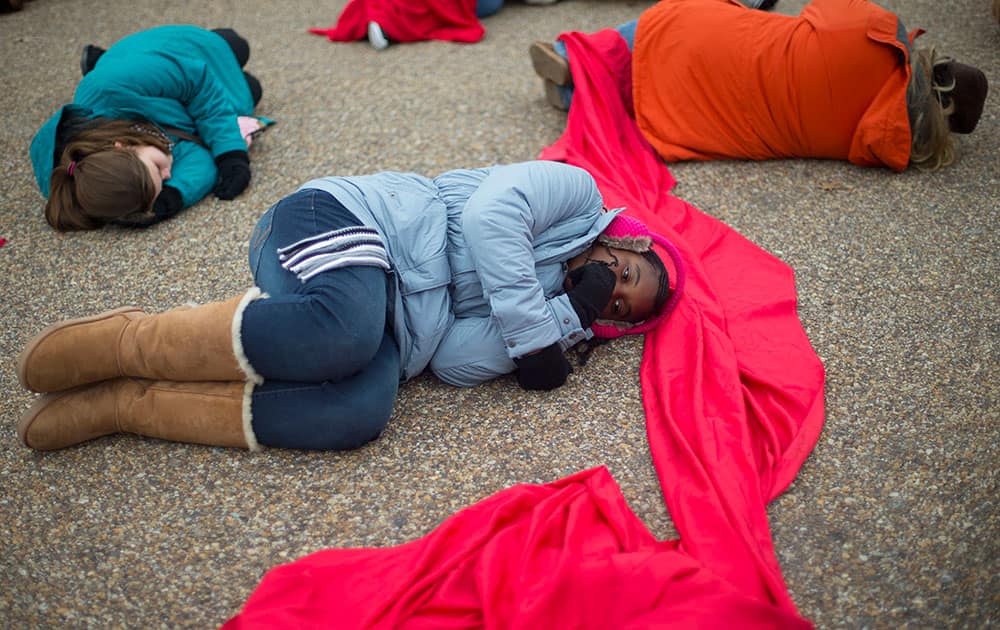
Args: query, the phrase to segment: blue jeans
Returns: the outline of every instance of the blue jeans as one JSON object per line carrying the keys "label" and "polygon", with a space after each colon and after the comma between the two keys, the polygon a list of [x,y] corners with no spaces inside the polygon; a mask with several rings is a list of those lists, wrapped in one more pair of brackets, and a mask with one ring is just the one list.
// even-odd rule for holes
{"label": "blue jeans", "polygon": [[481,18],[491,16],[498,12],[502,7],[504,3],[504,0],[477,0],[476,5],[476,17]]}
{"label": "blue jeans", "polygon": [[240,336],[249,363],[266,381],[254,389],[251,400],[254,433],[261,444],[278,447],[318,449],[351,449],[377,438],[390,418],[401,372],[398,346],[387,324],[389,278],[382,268],[361,266],[340,268],[320,273],[304,283],[280,265],[276,250],[313,235],[362,223],[329,193],[308,189],[290,195],[271,207],[260,219],[250,240],[249,257],[255,284],[270,297],[251,302],[244,311]]}
{"label": "blue jeans", "polygon": [[[616,29],[621,35],[625,41],[630,52],[633,50],[635,36],[637,25],[637,20],[620,25]],[[573,97],[574,89],[572,83],[565,86],[559,86],[559,91],[562,97],[563,104],[568,109]],[[568,53],[565,44],[560,41],[556,41],[553,45],[554,49],[559,55],[568,60]]]}

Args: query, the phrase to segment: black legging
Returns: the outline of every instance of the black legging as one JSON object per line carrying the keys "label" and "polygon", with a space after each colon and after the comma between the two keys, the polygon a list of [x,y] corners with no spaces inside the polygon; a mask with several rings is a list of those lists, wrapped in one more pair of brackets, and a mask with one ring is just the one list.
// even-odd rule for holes
{"label": "black legging", "polygon": [[[235,55],[240,67],[243,68],[249,60],[250,52],[249,43],[234,30],[229,28],[219,28],[212,31],[224,39]],[[251,93],[255,107],[259,103],[262,97],[262,87],[258,79],[248,72],[244,71],[243,73]]]}
{"label": "black legging", "polygon": [[[212,31],[222,37],[232,50],[241,68],[248,62],[250,53],[249,43],[231,28],[219,28]],[[81,72],[84,76],[92,70],[97,61],[106,50],[96,46],[85,46],[81,63]],[[255,106],[259,103],[262,97],[262,87],[258,79],[244,70],[243,74],[248,85]]]}
{"label": "black legging", "polygon": [[245,66],[249,59],[250,51],[249,43],[234,30],[229,28],[219,28],[211,30],[223,38],[233,51],[241,68]]}

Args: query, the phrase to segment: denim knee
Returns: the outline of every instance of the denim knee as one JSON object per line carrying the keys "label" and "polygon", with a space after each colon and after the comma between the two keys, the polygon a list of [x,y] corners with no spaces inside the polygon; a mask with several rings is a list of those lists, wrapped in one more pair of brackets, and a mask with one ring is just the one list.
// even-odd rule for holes
{"label": "denim knee", "polygon": [[252,428],[259,443],[273,447],[330,450],[344,450],[357,448],[379,437],[391,417],[398,389],[400,371],[398,346],[391,335],[386,334],[375,358],[365,370],[353,377],[339,382],[309,383],[266,382],[255,388],[252,397]]}
{"label": "denim knee", "polygon": [[386,427],[392,415],[398,386],[398,377],[392,384],[386,383],[376,391],[369,391],[369,395],[362,398],[355,399],[353,407],[348,413],[347,417],[339,415],[340,411],[335,409],[330,410],[329,422],[313,436],[315,448],[326,450],[347,450],[357,448],[378,438]]}
{"label": "denim knee", "polygon": [[257,300],[249,305],[244,313],[240,335],[246,357],[255,370],[266,379],[316,383],[330,380],[339,381],[364,369],[376,355],[385,331],[385,302],[370,312],[360,311],[339,312],[331,308],[320,296],[278,296]]}
{"label": "denim knee", "polygon": [[505,0],[477,0],[475,12],[478,18],[488,17],[497,13],[503,6]]}
{"label": "denim knee", "polygon": [[371,362],[380,348],[386,329],[387,308],[386,295],[386,276],[381,269],[373,267],[339,270],[360,281],[365,279],[363,288],[358,282],[344,282],[315,288],[306,295],[310,312],[309,317],[298,317],[299,337],[309,338],[314,347],[309,353],[316,357],[315,364],[320,373],[331,374],[340,374],[357,372]]}
{"label": "denim knee", "polygon": [[[315,310],[318,314],[308,320],[300,318],[298,339],[302,341],[299,347],[299,360],[311,366],[317,378],[309,380],[339,380],[364,369],[376,355],[385,329],[384,309],[378,313],[333,314],[326,310],[324,304],[317,304]],[[352,325],[346,325],[342,320],[351,319],[352,315],[358,318]]]}
{"label": "denim knee", "polygon": [[359,388],[353,391],[345,383],[297,384],[272,381],[256,387],[252,397],[252,427],[258,443],[272,447],[323,450],[348,450],[357,448],[379,437],[391,417],[398,386],[398,377],[383,382],[380,387]]}

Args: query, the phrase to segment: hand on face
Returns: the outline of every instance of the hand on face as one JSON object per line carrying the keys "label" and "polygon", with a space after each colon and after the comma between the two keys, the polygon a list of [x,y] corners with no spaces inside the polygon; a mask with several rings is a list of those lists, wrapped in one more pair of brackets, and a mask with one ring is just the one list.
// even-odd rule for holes
{"label": "hand on face", "polygon": [[617,280],[615,272],[607,265],[602,262],[590,262],[572,270],[568,273],[564,284],[570,286],[565,290],[571,304],[579,319],[581,327],[588,328],[593,325],[594,321],[602,315],[613,294]]}
{"label": "hand on face", "polygon": [[[568,267],[570,271],[589,263],[603,263],[615,274],[616,280],[615,287],[610,300],[600,315],[601,319],[634,322],[642,321],[652,315],[659,283],[659,274],[647,260],[639,253],[610,247],[600,244],[596,244],[568,262]],[[572,287],[572,281],[568,275],[564,282],[564,288],[568,290]]]}
{"label": "hand on face", "polygon": [[154,189],[157,196],[160,194],[164,181],[170,179],[173,156],[151,145],[142,145],[131,149],[136,155],[146,166],[149,172],[154,185]]}

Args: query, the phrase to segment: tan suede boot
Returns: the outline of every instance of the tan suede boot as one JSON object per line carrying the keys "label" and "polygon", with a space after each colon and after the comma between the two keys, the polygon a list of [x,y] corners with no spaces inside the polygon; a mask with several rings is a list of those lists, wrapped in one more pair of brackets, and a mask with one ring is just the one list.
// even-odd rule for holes
{"label": "tan suede boot", "polygon": [[32,340],[18,358],[17,373],[22,386],[35,392],[53,392],[122,376],[191,382],[206,381],[261,381],[244,356],[239,334],[243,311],[248,303],[261,295],[257,288],[227,301],[192,307],[184,307],[153,315],[132,307],[124,307],[89,317],[65,321],[48,327]]}
{"label": "tan suede boot", "polygon": [[189,383],[119,378],[60,392],[41,396],[22,417],[18,426],[18,434],[25,445],[38,450],[55,450],[114,433],[124,432],[173,441],[219,446],[248,448],[255,451],[259,448],[251,428],[249,399],[253,385],[245,382],[211,382]]}

